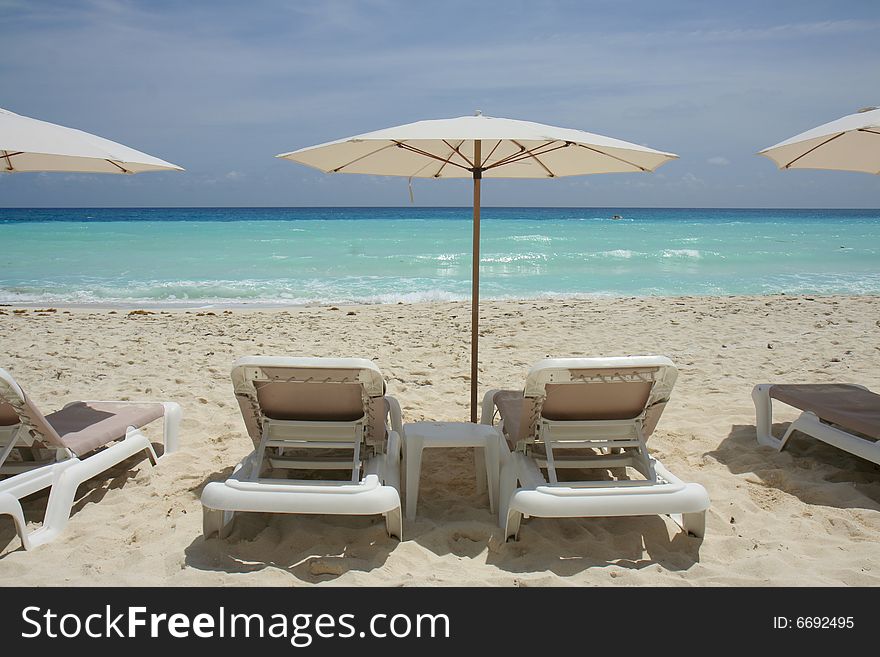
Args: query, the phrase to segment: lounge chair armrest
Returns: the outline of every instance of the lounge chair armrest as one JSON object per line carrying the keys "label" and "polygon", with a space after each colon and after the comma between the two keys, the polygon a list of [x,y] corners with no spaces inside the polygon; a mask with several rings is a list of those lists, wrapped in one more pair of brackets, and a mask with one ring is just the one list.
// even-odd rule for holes
{"label": "lounge chair armrest", "polygon": [[499,389],[491,389],[485,393],[482,404],[481,409],[480,423],[492,426],[494,423],[494,418],[495,408],[494,397],[497,392],[499,392]]}
{"label": "lounge chair armrest", "polygon": [[391,426],[390,428],[402,436],[404,435],[403,429],[402,414],[401,408],[399,402],[393,397],[386,394],[385,399],[388,403]]}

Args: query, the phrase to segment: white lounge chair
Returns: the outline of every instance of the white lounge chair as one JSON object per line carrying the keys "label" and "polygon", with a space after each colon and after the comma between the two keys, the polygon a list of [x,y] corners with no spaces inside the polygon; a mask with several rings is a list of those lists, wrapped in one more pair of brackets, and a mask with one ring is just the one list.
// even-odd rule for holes
{"label": "white lounge chair", "polygon": [[[161,417],[164,421],[164,454],[177,450],[181,408],[174,402],[77,401],[69,403],[61,410],[44,416],[7,371],[0,368],[0,476],[5,476],[0,482],[0,513],[12,516],[18,534],[26,551],[48,542],[61,532],[69,520],[77,488],[82,483],[143,450],[155,466],[157,457],[148,439],[140,429]],[[42,527],[28,533],[20,499],[46,488],[51,488]]]}
{"label": "white lounge chair", "polygon": [[[751,391],[756,410],[756,429],[758,442],[781,451],[796,430],[880,465],[880,396],[862,386],[851,384],[793,384],[789,385],[759,384]],[[772,403],[773,399],[802,411],[799,417],[789,425],[780,439],[772,435]]]}
{"label": "white lounge chair", "polygon": [[[233,385],[248,432],[256,449],[237,465],[226,482],[211,482],[203,489],[204,535],[228,536],[235,512],[297,513],[302,514],[384,515],[389,536],[403,537],[400,495],[401,410],[395,398],[384,395],[384,382],[378,368],[370,360],[350,358],[305,358],[249,357],[238,360],[232,370]],[[288,473],[298,471],[309,477],[319,471],[345,472],[345,479],[288,478]],[[385,422],[390,414],[391,427]]]}
{"label": "white lounge chair", "polygon": [[[505,528],[505,538],[517,537],[522,517],[592,517],[667,514],[686,531],[701,537],[705,530],[705,512],[709,505],[708,493],[701,485],[681,481],[648,453],[647,440],[655,428],[678,374],[669,358],[654,356],[636,357],[547,359],[536,364],[528,373],[524,391],[489,391],[484,397],[481,422],[492,425],[497,407],[506,441],[502,441],[498,523]],[[633,468],[642,478],[621,477],[613,480],[560,481],[559,470],[567,468],[596,471],[603,476],[613,469]]]}

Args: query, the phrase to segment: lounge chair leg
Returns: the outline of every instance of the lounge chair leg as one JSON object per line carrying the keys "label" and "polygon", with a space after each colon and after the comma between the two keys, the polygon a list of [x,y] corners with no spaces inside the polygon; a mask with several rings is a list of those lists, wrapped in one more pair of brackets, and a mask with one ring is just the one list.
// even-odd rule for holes
{"label": "lounge chair leg", "polygon": [[501,527],[505,527],[508,517],[508,511],[510,500],[516,488],[517,483],[516,466],[509,453],[504,456],[505,460],[501,466],[499,477],[499,490],[497,503],[498,513],[498,520]]}
{"label": "lounge chair leg", "polygon": [[785,442],[790,434],[786,434],[785,439],[781,440],[772,435],[772,401],[769,395],[771,384],[759,384],[754,387],[752,393],[752,397],[756,412],[756,432],[757,440],[759,444],[772,447],[779,451],[785,446]]}
{"label": "lounge chair leg", "polygon": [[[152,466],[157,466],[159,458],[148,440],[147,443],[144,449],[145,454],[151,465]],[[129,427],[128,431],[127,436],[128,437],[134,434],[142,435],[138,429],[134,427]]]}
{"label": "lounge chair leg", "polygon": [[206,539],[217,533],[219,539],[225,539],[231,533],[234,516],[234,511],[227,511],[211,509],[203,506],[203,535]]}
{"label": "lounge chair leg", "polygon": [[474,463],[476,479],[476,484],[477,492],[481,493],[488,490],[488,482],[486,462],[486,447],[474,447]]}
{"label": "lounge chair leg", "polygon": [[218,533],[218,537],[220,540],[224,540],[229,537],[232,532],[233,526],[233,521],[236,513],[232,511],[223,511],[221,523]]}
{"label": "lounge chair leg", "polygon": [[[50,491],[42,527],[31,534],[31,541],[33,545],[40,545],[50,541],[65,528],[69,520],[77,488],[85,480],[92,476],[91,472],[82,473],[77,472],[77,467],[73,466],[59,474],[53,482]],[[81,466],[85,463],[80,461],[76,465]]]}
{"label": "lounge chair leg", "polygon": [[179,427],[182,416],[182,411],[180,405],[174,402],[163,402],[164,410],[164,431],[163,440],[164,450],[163,455],[177,451],[179,444]]}
{"label": "lounge chair leg", "polygon": [[395,508],[385,514],[386,530],[390,537],[396,537],[399,541],[403,541],[403,521],[400,507]]}
{"label": "lounge chair leg", "polygon": [[670,518],[680,526],[685,533],[692,535],[698,538],[703,538],[705,535],[705,511],[700,512],[679,514],[670,514]]}
{"label": "lounge chair leg", "polygon": [[522,513],[514,510],[508,510],[505,525],[505,542],[511,538],[517,540],[522,517]]}
{"label": "lounge chair leg", "polygon": [[219,531],[222,521],[222,511],[207,508],[203,506],[203,536],[205,539],[209,538]]}
{"label": "lounge chair leg", "polygon": [[499,492],[498,488],[500,475],[499,468],[500,448],[499,441],[503,439],[499,436],[498,441],[489,441],[485,449],[484,456],[489,500],[490,502],[490,512],[497,513]]}
{"label": "lounge chair leg", "polygon": [[414,520],[416,513],[420,476],[423,446],[423,439],[418,435],[407,436],[404,456],[405,482],[405,494],[406,516],[408,520]]}
{"label": "lounge chair leg", "polygon": [[30,541],[22,508],[19,501],[11,495],[5,494],[0,495],[0,515],[8,515],[12,517],[18,535],[25,550],[30,550],[33,546]]}

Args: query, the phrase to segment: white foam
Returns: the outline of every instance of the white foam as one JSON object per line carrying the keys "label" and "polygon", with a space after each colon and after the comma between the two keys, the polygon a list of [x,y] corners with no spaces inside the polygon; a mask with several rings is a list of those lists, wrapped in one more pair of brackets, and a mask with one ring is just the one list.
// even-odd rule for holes
{"label": "white foam", "polygon": [[481,263],[501,263],[503,264],[515,262],[547,261],[547,255],[543,254],[529,253],[522,253],[520,254],[512,254],[508,255],[496,254],[486,254],[480,257]]}
{"label": "white foam", "polygon": [[514,241],[534,242],[547,243],[551,242],[553,238],[545,235],[537,234],[533,234],[529,235],[514,235],[509,238]]}
{"label": "white foam", "polygon": [[662,257],[667,258],[677,258],[700,259],[703,257],[700,251],[695,249],[670,249],[662,251]]}

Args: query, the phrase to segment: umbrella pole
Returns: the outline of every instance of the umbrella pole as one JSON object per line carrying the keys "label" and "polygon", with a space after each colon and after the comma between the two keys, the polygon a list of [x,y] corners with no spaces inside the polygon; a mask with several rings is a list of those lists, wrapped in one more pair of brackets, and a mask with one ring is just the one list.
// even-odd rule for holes
{"label": "umbrella pole", "polygon": [[479,290],[480,254],[480,188],[482,171],[481,164],[481,140],[474,140],[473,201],[473,256],[472,267],[471,352],[471,370],[470,419],[472,423],[477,423],[478,373]]}

